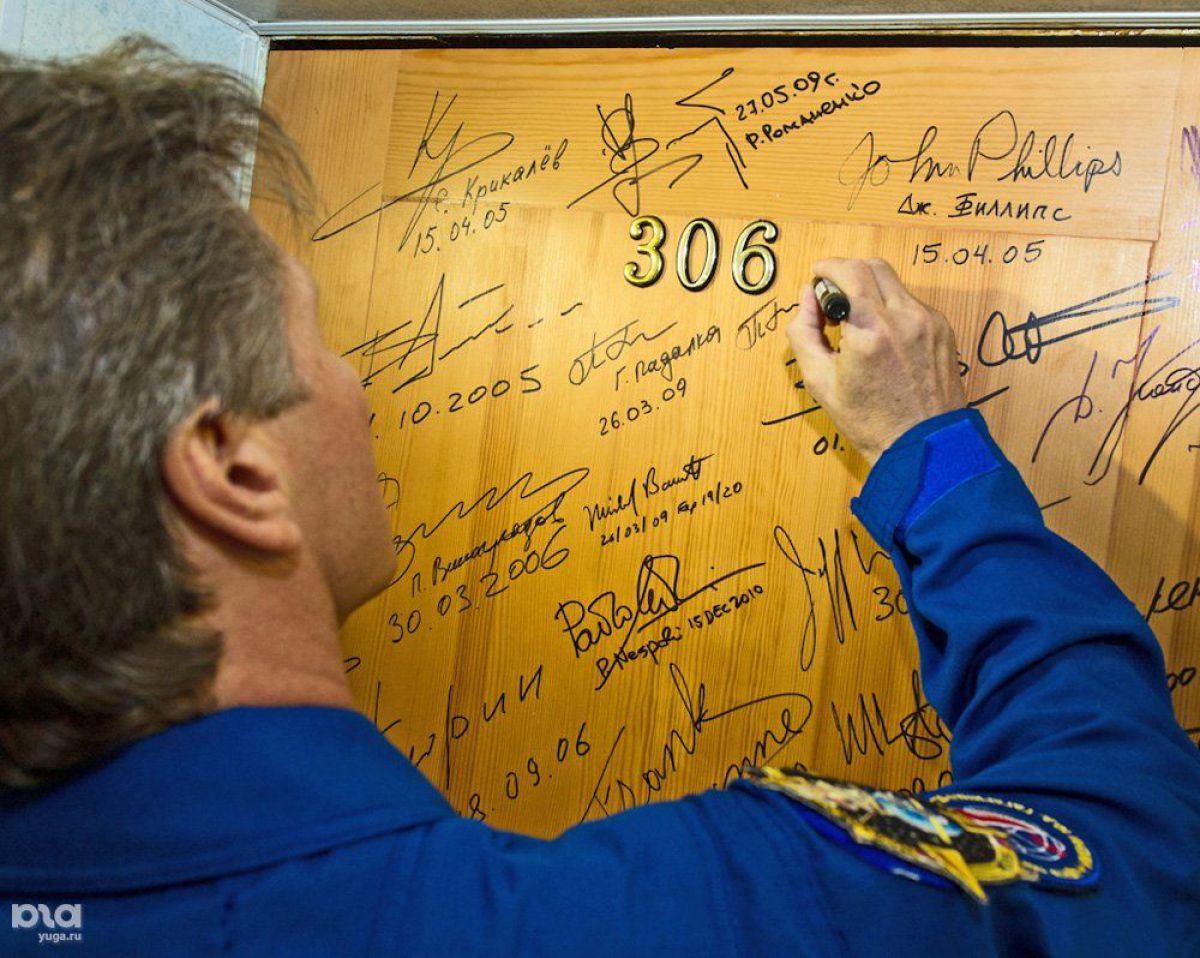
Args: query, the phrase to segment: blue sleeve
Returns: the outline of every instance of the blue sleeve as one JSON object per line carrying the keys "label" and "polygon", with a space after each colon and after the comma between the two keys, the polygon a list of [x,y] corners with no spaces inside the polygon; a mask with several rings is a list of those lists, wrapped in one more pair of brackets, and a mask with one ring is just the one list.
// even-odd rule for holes
{"label": "blue sleeve", "polygon": [[966,408],[934,417],[909,431],[883,453],[851,507],[881,547],[890,553],[909,601],[926,694],[953,733],[952,764],[957,782],[1111,797],[1137,783],[1180,794],[1179,812],[1197,810],[1200,755],[1173,717],[1161,647],[1137,608],[1091,558],[1045,526],[1040,509],[1017,471],[994,442],[979,411]]}
{"label": "blue sleeve", "polygon": [[977,409],[962,409],[932,418],[907,432],[880,457],[851,508],[882,548],[890,553],[909,603],[926,695],[952,732],[951,761],[955,785],[939,791],[973,791],[1022,798],[1089,831],[1111,887],[1128,880],[1131,894],[1145,895],[1166,928],[1187,933],[1193,946],[1200,945],[1196,889],[1200,887],[1200,754],[1173,717],[1161,647],[1138,609],[1090,557],[1045,526],[1041,511],[1015,467],[1004,457]]}

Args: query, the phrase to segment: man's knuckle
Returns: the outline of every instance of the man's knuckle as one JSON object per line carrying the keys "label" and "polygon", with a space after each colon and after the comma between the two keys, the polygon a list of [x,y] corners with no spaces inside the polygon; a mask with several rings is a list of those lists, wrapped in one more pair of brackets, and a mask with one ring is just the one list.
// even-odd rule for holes
{"label": "man's knuckle", "polygon": [[905,317],[910,324],[927,328],[932,325],[933,318],[929,310],[921,303],[914,301],[904,307]]}

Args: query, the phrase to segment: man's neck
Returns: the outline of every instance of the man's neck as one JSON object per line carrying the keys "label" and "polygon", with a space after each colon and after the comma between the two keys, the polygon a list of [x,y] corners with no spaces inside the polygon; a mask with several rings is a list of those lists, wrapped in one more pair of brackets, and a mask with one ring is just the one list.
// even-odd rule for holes
{"label": "man's neck", "polygon": [[205,623],[224,634],[224,649],[213,688],[218,709],[244,705],[322,705],[354,707],[345,675],[337,633],[339,623],[329,591],[310,559],[303,558],[287,571],[261,569],[244,565],[230,565],[214,571],[211,580],[221,604],[205,616]]}
{"label": "man's neck", "polygon": [[218,709],[249,705],[323,705],[352,708],[354,704],[340,668],[336,675],[293,668],[281,673],[273,669],[260,667],[252,663],[238,664],[223,661],[213,687]]}

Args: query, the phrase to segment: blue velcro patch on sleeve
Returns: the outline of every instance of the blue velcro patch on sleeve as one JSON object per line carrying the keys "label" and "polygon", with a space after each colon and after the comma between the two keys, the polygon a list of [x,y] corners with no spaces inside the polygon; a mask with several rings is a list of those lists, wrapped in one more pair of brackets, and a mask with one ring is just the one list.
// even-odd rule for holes
{"label": "blue velcro patch on sleeve", "polygon": [[940,498],[965,481],[1000,467],[999,461],[968,419],[962,419],[926,436],[920,488],[897,527],[897,534],[902,536],[914,521]]}

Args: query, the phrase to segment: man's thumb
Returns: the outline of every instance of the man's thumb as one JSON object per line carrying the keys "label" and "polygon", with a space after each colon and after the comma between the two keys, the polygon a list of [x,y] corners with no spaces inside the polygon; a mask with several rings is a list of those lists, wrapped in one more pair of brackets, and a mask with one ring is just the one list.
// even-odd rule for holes
{"label": "man's thumb", "polygon": [[805,284],[798,314],[785,329],[795,357],[806,381],[827,381],[833,372],[834,352],[823,332],[824,320],[820,313],[815,293],[809,284]]}

